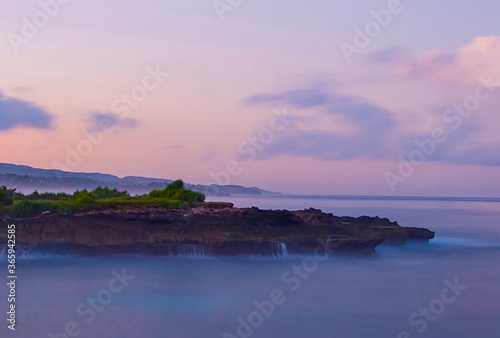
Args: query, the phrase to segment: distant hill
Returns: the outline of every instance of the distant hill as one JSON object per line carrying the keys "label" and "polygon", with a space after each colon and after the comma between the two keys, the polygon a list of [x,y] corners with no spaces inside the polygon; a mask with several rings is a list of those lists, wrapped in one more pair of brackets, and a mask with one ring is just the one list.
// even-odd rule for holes
{"label": "distant hill", "polygon": [[[133,194],[144,194],[156,189],[162,189],[173,180],[168,179],[163,179],[133,176],[129,176],[122,178],[113,175],[97,173],[81,173],[69,172],[58,170],[51,170],[34,168],[29,166],[0,163],[0,186],[4,185],[10,188],[14,188],[25,193],[30,193],[36,190],[40,192],[65,192],[69,193],[79,189],[93,189],[99,186],[106,186],[120,190],[126,190]],[[236,194],[240,195],[277,195],[280,194],[267,191],[254,187],[250,188],[236,185],[221,186],[217,185],[207,185],[191,184],[187,183],[186,186],[190,189],[198,191],[210,196],[228,196]]]}
{"label": "distant hill", "polygon": [[59,170],[54,170],[40,169],[22,165],[0,163],[0,174],[9,174],[24,175],[36,177],[46,177],[69,178],[84,178],[99,181],[116,182],[121,179],[116,176],[107,174],[93,173],[79,173],[67,172]]}

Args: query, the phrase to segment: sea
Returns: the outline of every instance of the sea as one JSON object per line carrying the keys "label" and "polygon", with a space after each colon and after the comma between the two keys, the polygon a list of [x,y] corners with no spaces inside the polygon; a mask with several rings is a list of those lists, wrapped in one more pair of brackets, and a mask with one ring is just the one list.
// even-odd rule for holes
{"label": "sea", "polygon": [[0,271],[4,281],[0,286],[0,337],[163,338],[250,338],[406,338],[410,337],[443,338],[480,338],[500,337],[500,199],[472,199],[380,198],[341,196],[303,196],[257,197],[232,196],[211,199],[232,202],[238,207],[297,210],[311,207],[341,216],[378,216],[397,221],[402,226],[426,227],[436,232],[436,237],[428,243],[412,243],[402,246],[380,245],[373,255],[352,256],[292,255],[285,254],[280,257],[208,257],[197,254],[179,257],[123,256],[89,257],[65,255],[22,254],[16,260],[15,317],[15,331],[10,328],[8,294],[10,290],[6,257],[1,258]]}

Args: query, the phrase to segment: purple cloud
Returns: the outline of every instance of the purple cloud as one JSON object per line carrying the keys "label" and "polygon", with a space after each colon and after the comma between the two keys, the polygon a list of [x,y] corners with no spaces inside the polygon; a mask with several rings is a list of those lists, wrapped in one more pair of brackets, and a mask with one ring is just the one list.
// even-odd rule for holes
{"label": "purple cloud", "polygon": [[4,96],[0,91],[0,131],[21,127],[45,129],[50,129],[53,118],[51,115],[42,108],[37,106],[32,103],[18,99]]}
{"label": "purple cloud", "polygon": [[254,105],[269,103],[286,105],[298,109],[317,108],[316,116],[329,119],[333,122],[339,116],[353,126],[356,131],[348,134],[333,131],[302,129],[295,124],[290,126],[284,131],[276,135],[275,141],[259,154],[260,158],[270,158],[285,154],[296,156],[314,157],[319,159],[333,161],[361,157],[366,157],[376,159],[388,158],[392,152],[385,143],[384,136],[396,123],[394,113],[371,103],[359,97],[327,92],[319,87],[287,91],[279,94],[265,94],[252,96],[244,100],[245,104]]}
{"label": "purple cloud", "polygon": [[91,114],[92,122],[98,125],[102,120],[106,120],[111,121],[112,126],[120,126],[126,128],[134,128],[140,125],[139,121],[135,119],[127,118],[124,119],[115,114],[111,113],[104,113],[96,112]]}
{"label": "purple cloud", "polygon": [[[275,134],[273,141],[257,153],[257,159],[269,159],[284,155],[299,157],[311,157],[327,161],[340,161],[358,158],[364,158],[376,161],[381,160],[399,160],[400,156],[406,156],[413,151],[419,149],[416,142],[429,138],[431,134],[418,131],[401,132],[397,130],[396,113],[376,105],[360,97],[329,92],[320,88],[307,88],[305,89],[291,90],[276,94],[261,94],[248,97],[243,102],[249,105],[282,105],[293,108],[297,115],[294,123],[287,126],[285,130]],[[485,127],[471,118],[455,130],[444,122],[436,126],[442,128],[446,134],[446,142],[438,145],[425,159],[429,162],[439,162],[496,166],[500,166],[500,149],[496,144],[483,145],[476,143],[476,139],[483,131]],[[349,132],[339,132],[338,129],[329,131],[323,124],[311,129],[310,122],[307,128],[300,128],[300,121],[311,120],[335,124],[339,117],[350,125]],[[447,107],[435,107],[435,112],[440,119]],[[309,109],[307,117],[299,115],[301,109]],[[470,148],[464,151],[463,142],[468,142]]]}

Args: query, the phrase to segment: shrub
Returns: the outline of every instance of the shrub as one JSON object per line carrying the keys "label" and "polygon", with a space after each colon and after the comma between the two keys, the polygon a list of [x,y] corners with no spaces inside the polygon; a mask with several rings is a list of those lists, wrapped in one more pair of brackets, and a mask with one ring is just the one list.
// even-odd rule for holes
{"label": "shrub", "polygon": [[149,196],[155,198],[162,198],[175,200],[193,203],[198,202],[202,202],[205,200],[205,196],[201,193],[190,190],[184,188],[184,184],[182,180],[177,180],[167,185],[166,189],[160,190],[154,190],[150,192]]}
{"label": "shrub", "polygon": [[204,202],[205,198],[205,196],[201,193],[190,190],[183,189],[173,193],[175,194],[171,197],[176,200],[189,202],[193,203],[198,202]]}
{"label": "shrub", "polygon": [[57,193],[57,195],[56,195],[58,200],[69,199],[71,196],[65,193],[60,192],[62,193]]}
{"label": "shrub", "polygon": [[35,190],[32,194],[26,196],[27,199],[30,200],[37,200],[41,199],[41,197],[39,193]]}
{"label": "shrub", "polygon": [[15,201],[26,200],[27,198],[24,194],[20,193],[15,193],[13,197],[14,202]]}
{"label": "shrub", "polygon": [[174,193],[174,191],[173,191],[165,189],[161,190],[154,190],[149,193],[149,196],[155,198],[171,198]]}
{"label": "shrub", "polygon": [[70,198],[70,195],[63,193],[47,193],[47,192],[39,195],[41,200],[48,200],[57,201]]}
{"label": "shrub", "polygon": [[48,200],[57,201],[59,199],[57,195],[58,194],[52,193],[47,193],[47,192],[39,195],[41,200]]}
{"label": "shrub", "polygon": [[73,193],[72,197],[76,199],[83,194],[89,195],[89,192],[85,189],[81,191],[77,190]]}
{"label": "shrub", "polygon": [[31,216],[34,212],[34,203],[30,201],[26,200],[23,200],[13,205],[11,209],[12,213],[16,216],[21,217],[27,217]]}
{"label": "shrub", "polygon": [[175,190],[184,189],[184,182],[181,180],[177,180],[167,185],[166,189],[169,190]]}
{"label": "shrub", "polygon": [[40,200],[57,201],[67,199],[69,199],[71,196],[65,193],[52,193],[46,192],[41,194],[36,191],[35,190],[32,194],[26,195],[25,195],[21,193],[14,193],[13,196],[13,200],[17,201],[26,200]]}
{"label": "shrub", "polygon": [[75,208],[67,202],[53,201],[37,201],[23,200],[14,204],[11,208],[11,213],[17,217],[30,217],[38,215],[44,212],[48,211],[61,214],[71,212]]}
{"label": "shrub", "polygon": [[82,194],[84,195],[79,196],[76,201],[76,205],[79,206],[92,205],[96,203],[96,202],[93,198],[88,195]]}
{"label": "shrub", "polygon": [[12,190],[8,189],[4,186],[0,188],[0,206],[7,205],[12,205],[13,201],[12,197],[13,197],[15,190],[16,189]]}
{"label": "shrub", "polygon": [[66,202],[61,202],[57,204],[57,213],[62,214],[68,213],[72,211],[74,209],[73,206]]}
{"label": "shrub", "polygon": [[97,200],[98,199],[105,199],[119,197],[126,197],[130,196],[128,192],[126,191],[118,191],[116,188],[112,189],[105,187],[103,188],[99,186],[99,187],[90,192],[89,195],[93,198]]}

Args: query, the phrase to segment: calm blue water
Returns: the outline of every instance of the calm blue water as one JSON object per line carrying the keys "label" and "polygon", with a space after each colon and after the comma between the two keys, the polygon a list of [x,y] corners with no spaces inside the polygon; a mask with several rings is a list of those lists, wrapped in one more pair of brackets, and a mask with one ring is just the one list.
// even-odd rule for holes
{"label": "calm blue water", "polygon": [[[297,209],[313,207],[340,215],[358,216],[363,215],[387,217],[397,221],[402,225],[427,227],[435,231],[437,236],[430,244],[414,244],[404,247],[379,247],[376,255],[365,257],[332,257],[322,262],[312,256],[296,256],[277,258],[181,258],[121,257],[98,259],[78,257],[32,257],[18,261],[18,320],[15,335],[6,328],[6,320],[0,327],[0,337],[50,337],[49,333],[58,334],[52,337],[70,337],[64,330],[76,337],[98,338],[103,337],[175,337],[190,338],[227,337],[319,338],[328,337],[500,337],[500,203],[481,202],[411,201],[240,198],[230,197],[237,206],[257,206],[263,208]],[[7,312],[6,285],[0,285],[0,311]],[[135,278],[119,283],[111,271],[122,272]],[[259,312],[254,302],[269,305],[271,299],[277,301],[272,310],[269,306]],[[85,303],[88,296],[96,298],[95,308]],[[460,288],[453,293],[448,284],[458,283]],[[293,266],[303,267],[299,276],[293,273]],[[245,322],[238,335],[239,317]],[[0,270],[6,276],[6,265],[0,265]],[[420,308],[428,313],[419,313]]]}

